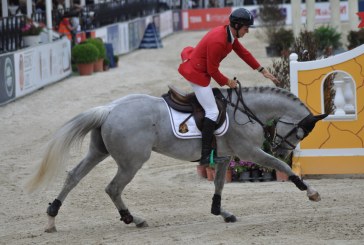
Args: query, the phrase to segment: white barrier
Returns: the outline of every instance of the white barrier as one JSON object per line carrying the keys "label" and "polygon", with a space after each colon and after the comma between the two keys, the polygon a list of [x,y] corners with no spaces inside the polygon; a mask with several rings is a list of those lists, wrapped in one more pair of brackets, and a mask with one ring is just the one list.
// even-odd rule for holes
{"label": "white barrier", "polygon": [[19,50],[15,52],[6,54],[0,58],[5,60],[4,65],[4,72],[7,76],[7,78],[3,80],[5,90],[1,87],[0,104],[4,104],[30,93],[40,88],[63,79],[72,73],[71,62],[71,54],[70,41],[66,38],[64,38],[50,43],[42,44]]}

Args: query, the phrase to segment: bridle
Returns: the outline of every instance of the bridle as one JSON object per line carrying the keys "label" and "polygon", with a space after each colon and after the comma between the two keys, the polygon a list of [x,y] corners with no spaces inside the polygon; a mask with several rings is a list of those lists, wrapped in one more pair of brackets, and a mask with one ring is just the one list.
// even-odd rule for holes
{"label": "bridle", "polygon": [[[306,118],[310,116],[309,114],[308,116],[301,120],[298,124],[291,122],[287,122],[280,119],[276,120],[274,120],[274,126],[273,130],[274,130],[273,134],[272,134],[270,129],[269,137],[270,135],[270,140],[268,140],[272,148],[273,153],[274,152],[279,148],[285,150],[293,150],[297,147],[295,145],[291,143],[288,139],[292,134],[295,134],[296,139],[300,141],[304,139],[310,132],[303,124],[302,126],[302,122],[304,122]],[[275,131],[277,131],[276,126],[278,122],[280,122],[289,125],[293,125],[294,127],[284,136],[282,136]],[[300,129],[303,131],[303,135],[300,137],[297,133]],[[283,142],[284,143],[289,146],[288,147],[284,147]],[[267,135],[265,132],[265,136]],[[264,125],[263,128],[264,130]]]}
{"label": "bridle", "polygon": [[[256,122],[262,126],[264,132],[264,136],[267,141],[271,147],[273,153],[278,149],[293,150],[297,147],[287,139],[295,133],[298,140],[302,140],[311,132],[312,128],[307,128],[306,122],[311,115],[310,114],[299,122],[297,123],[291,122],[287,122],[280,119],[274,119],[270,120],[266,123],[263,123],[249,108],[245,103],[243,98],[242,93],[241,83],[237,80],[238,88],[232,89],[227,89],[228,95],[226,99],[225,97],[225,102],[234,108],[234,118],[235,122],[239,124],[236,119],[236,111],[238,110],[243,113],[247,115],[249,121],[239,125],[244,125],[249,122],[253,124]],[[278,122],[294,126],[287,134],[283,136],[277,133],[277,129],[276,127]],[[235,104],[232,100],[232,92],[235,91],[237,98]],[[299,137],[296,133],[301,129],[303,132],[303,136]],[[243,106],[239,107],[239,102]],[[284,144],[289,146],[287,148]]]}

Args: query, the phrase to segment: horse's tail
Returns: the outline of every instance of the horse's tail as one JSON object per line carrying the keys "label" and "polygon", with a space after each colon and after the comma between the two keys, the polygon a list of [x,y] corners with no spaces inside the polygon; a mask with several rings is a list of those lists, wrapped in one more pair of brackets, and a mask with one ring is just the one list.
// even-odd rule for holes
{"label": "horse's tail", "polygon": [[51,180],[61,169],[63,167],[72,146],[80,146],[85,136],[93,129],[100,127],[106,119],[112,107],[104,106],[102,107],[95,107],[76,116],[70,120],[58,130],[50,141],[46,149],[44,157],[37,170],[28,182],[26,186],[27,190],[31,192],[49,183]]}

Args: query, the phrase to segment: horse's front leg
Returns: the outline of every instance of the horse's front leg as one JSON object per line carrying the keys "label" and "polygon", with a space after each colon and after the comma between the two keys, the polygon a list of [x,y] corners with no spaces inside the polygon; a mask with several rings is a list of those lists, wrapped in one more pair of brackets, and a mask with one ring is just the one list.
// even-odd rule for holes
{"label": "horse's front leg", "polygon": [[227,211],[223,210],[221,207],[221,196],[225,181],[225,177],[228,166],[230,161],[226,161],[228,162],[220,163],[215,165],[216,175],[214,182],[215,186],[215,191],[214,195],[212,199],[213,200],[211,208],[211,213],[215,215],[221,215],[224,219],[225,222],[236,222],[236,217],[232,214]]}
{"label": "horse's front leg", "polygon": [[310,201],[320,201],[321,199],[319,193],[305,181],[304,181],[298,176],[293,172],[289,165],[282,161],[260,150],[258,154],[259,155],[260,155],[258,163],[262,165],[263,166],[275,169],[285,173],[288,176],[289,180],[293,182],[296,186],[296,187],[302,191],[307,191],[307,195]]}
{"label": "horse's front leg", "polygon": [[295,175],[291,175],[290,177],[289,175],[289,180],[291,180],[299,189],[303,191],[305,190],[307,191],[307,195],[309,199],[309,200],[318,202],[319,200],[320,202],[321,198],[318,192],[305,181],[300,178],[299,176]]}

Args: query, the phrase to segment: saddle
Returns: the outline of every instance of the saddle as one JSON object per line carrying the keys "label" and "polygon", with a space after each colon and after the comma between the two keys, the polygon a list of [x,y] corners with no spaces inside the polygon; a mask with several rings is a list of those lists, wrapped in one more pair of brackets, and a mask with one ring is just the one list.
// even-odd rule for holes
{"label": "saddle", "polygon": [[[202,131],[203,120],[205,116],[205,112],[200,104],[197,99],[195,93],[186,93],[178,89],[171,85],[169,85],[169,91],[165,94],[162,95],[162,97],[170,107],[177,111],[185,113],[191,113],[179,126],[179,132],[184,133],[188,132],[188,129],[186,123],[193,115],[197,128]],[[219,111],[219,115],[216,124],[216,129],[220,127],[224,122],[226,118],[226,108],[227,104],[224,97],[221,92],[218,88],[212,88]]]}

